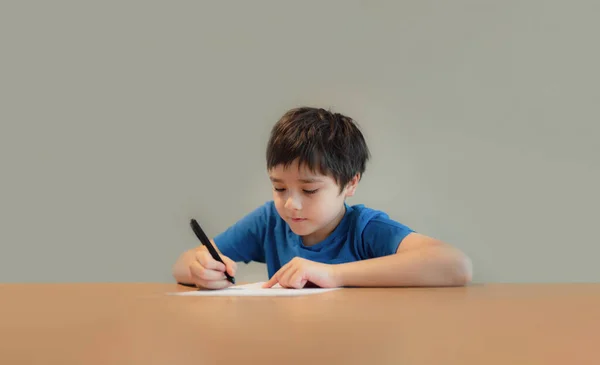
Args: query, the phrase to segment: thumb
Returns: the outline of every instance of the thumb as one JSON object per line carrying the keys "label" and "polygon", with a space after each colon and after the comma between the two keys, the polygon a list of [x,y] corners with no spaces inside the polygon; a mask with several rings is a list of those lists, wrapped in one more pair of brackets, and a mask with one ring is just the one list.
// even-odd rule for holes
{"label": "thumb", "polygon": [[235,274],[237,270],[237,263],[233,261],[229,258],[225,256],[222,256],[222,258],[226,266],[227,273],[231,276],[235,276]]}

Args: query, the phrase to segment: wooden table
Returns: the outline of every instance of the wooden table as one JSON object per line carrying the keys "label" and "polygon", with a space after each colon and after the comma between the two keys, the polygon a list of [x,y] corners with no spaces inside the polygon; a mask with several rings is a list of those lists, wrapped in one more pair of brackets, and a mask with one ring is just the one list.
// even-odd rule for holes
{"label": "wooden table", "polygon": [[0,364],[144,364],[311,364],[503,364],[600,364],[600,284],[530,285],[475,285],[463,288],[439,288],[347,289],[314,295],[293,297],[200,297],[166,296],[166,292],[194,289],[174,284],[0,284]]}

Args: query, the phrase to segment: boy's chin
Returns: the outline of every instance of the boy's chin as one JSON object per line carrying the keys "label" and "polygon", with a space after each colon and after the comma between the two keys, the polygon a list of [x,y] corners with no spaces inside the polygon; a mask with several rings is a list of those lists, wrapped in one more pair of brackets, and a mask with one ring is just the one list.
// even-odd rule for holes
{"label": "boy's chin", "polygon": [[305,236],[310,234],[313,233],[313,230],[303,229],[296,229],[291,226],[290,227],[293,233],[300,236]]}
{"label": "boy's chin", "polygon": [[310,234],[314,232],[314,229],[307,227],[299,227],[292,223],[293,224],[288,223],[288,225],[294,234],[301,236],[305,236]]}

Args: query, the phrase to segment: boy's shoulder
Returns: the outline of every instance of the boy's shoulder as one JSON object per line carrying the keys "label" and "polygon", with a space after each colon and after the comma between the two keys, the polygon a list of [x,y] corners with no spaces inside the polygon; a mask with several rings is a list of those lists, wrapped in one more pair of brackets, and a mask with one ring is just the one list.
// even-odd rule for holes
{"label": "boy's shoulder", "polygon": [[281,218],[280,217],[277,211],[274,200],[268,200],[256,207],[250,214],[257,218],[258,218],[264,222],[269,221],[273,221]]}
{"label": "boy's shoulder", "polygon": [[347,214],[356,218],[362,221],[380,220],[382,221],[391,220],[387,212],[367,206],[364,204],[358,204],[350,205],[346,203]]}
{"label": "boy's shoulder", "polygon": [[376,231],[381,230],[396,229],[412,231],[408,226],[394,219],[390,218],[390,215],[385,211],[369,207],[363,204],[357,204],[353,205],[346,205],[347,213],[349,216],[349,223],[356,229],[360,231]]}

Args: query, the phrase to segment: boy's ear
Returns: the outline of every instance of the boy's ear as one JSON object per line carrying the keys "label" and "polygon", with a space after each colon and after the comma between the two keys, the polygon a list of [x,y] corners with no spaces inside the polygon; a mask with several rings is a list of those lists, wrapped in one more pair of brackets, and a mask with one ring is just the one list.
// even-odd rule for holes
{"label": "boy's ear", "polygon": [[357,173],[347,185],[346,188],[346,197],[350,197],[354,195],[359,181],[360,179],[360,175],[358,174]]}

